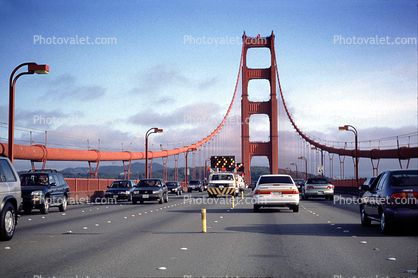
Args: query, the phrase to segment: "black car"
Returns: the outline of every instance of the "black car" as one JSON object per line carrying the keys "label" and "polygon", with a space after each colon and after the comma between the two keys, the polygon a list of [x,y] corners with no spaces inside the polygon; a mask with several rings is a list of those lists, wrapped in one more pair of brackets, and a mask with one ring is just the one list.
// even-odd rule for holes
{"label": "black car", "polygon": [[135,204],[139,201],[141,204],[145,201],[157,201],[161,204],[164,202],[168,203],[168,189],[164,182],[160,179],[142,179],[133,190],[132,199],[132,203]]}
{"label": "black car", "polygon": [[178,195],[182,195],[183,191],[183,190],[179,182],[175,181],[167,181],[166,184],[167,187],[169,192],[170,193]]}
{"label": "black car", "polygon": [[196,191],[203,192],[203,186],[201,181],[199,180],[193,180],[188,183],[188,192]]}
{"label": "black car", "polygon": [[39,171],[25,173],[20,175],[22,194],[22,207],[25,213],[29,214],[34,209],[40,209],[41,214],[47,214],[51,206],[58,206],[60,211],[63,212],[67,209],[68,200],[70,197],[70,189],[63,176],[55,170],[45,170],[42,172],[37,172]]}
{"label": "black car", "polygon": [[302,179],[294,179],[294,181],[299,191],[300,192],[301,192],[303,185],[304,187],[305,181]]}
{"label": "black car", "polygon": [[372,178],[367,178],[363,184],[359,186],[359,197],[361,197],[365,192],[366,191],[362,189],[363,185],[366,185],[370,187],[373,182],[376,178],[377,177],[370,177]]}
{"label": "black car", "polygon": [[129,180],[117,180],[112,183],[108,188],[105,193],[105,197],[106,199],[110,199],[123,200],[132,201],[132,193],[136,185],[135,181]]}
{"label": "black car", "polygon": [[372,220],[380,222],[380,229],[385,233],[391,230],[397,224],[401,223],[418,224],[418,170],[394,170],[381,173],[370,186],[363,184],[362,189],[366,191],[361,198],[360,206],[361,224],[364,226],[370,226]]}

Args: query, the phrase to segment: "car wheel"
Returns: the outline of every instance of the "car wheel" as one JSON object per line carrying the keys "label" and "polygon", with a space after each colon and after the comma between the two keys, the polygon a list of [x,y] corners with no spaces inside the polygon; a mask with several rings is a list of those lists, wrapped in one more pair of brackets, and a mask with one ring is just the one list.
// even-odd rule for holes
{"label": "car wheel", "polygon": [[329,200],[333,201],[334,200],[334,196],[330,196]]}
{"label": "car wheel", "polygon": [[308,196],[304,195],[304,200],[308,200],[310,198]]}
{"label": "car wheel", "polygon": [[132,201],[132,195],[129,195],[127,201],[130,202]]}
{"label": "car wheel", "polygon": [[297,206],[293,206],[292,210],[293,208],[293,212],[298,212],[299,210],[299,205],[295,205]]}
{"label": "car wheel", "polygon": [[167,192],[166,197],[164,200],[165,203],[168,203],[168,197],[169,199],[168,194]]}
{"label": "car wheel", "polygon": [[159,200],[159,204],[163,204],[164,201],[163,200],[164,197],[162,195],[161,198]]}
{"label": "car wheel", "polygon": [[361,222],[362,226],[366,227],[371,225],[371,220],[368,218],[366,212],[365,214],[365,210],[364,207],[361,207]]}
{"label": "car wheel", "polygon": [[49,197],[45,197],[44,202],[41,207],[40,210],[41,213],[44,214],[48,214],[49,212],[50,205],[49,202],[50,202]]}
{"label": "car wheel", "polygon": [[388,222],[386,218],[386,216],[383,210],[381,213],[380,222],[380,226],[383,233],[387,233],[391,230],[392,226]]}
{"label": "car wheel", "polygon": [[5,204],[1,213],[0,234],[0,240],[5,241],[9,240],[13,237],[15,229],[15,218],[16,212],[14,206],[9,202]]}
{"label": "car wheel", "polygon": [[253,212],[258,212],[260,207],[261,206],[257,205],[254,204],[253,210],[255,211]]}
{"label": "car wheel", "polygon": [[62,200],[62,202],[60,206],[59,207],[59,211],[61,212],[65,212],[67,207],[68,201],[67,203],[67,198],[65,195]]}

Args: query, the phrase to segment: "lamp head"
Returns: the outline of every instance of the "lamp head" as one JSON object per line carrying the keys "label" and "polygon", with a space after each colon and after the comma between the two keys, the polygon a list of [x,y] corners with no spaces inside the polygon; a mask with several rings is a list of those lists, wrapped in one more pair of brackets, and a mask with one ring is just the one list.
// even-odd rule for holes
{"label": "lamp head", "polygon": [[29,64],[28,67],[28,71],[33,72],[39,74],[48,74],[49,72],[49,66],[47,65],[41,65],[33,64]]}

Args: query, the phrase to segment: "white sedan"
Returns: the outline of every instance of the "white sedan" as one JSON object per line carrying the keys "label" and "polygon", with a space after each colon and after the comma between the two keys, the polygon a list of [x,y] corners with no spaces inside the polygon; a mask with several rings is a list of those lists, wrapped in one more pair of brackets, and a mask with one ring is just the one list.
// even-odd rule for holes
{"label": "white sedan", "polygon": [[294,211],[292,212],[299,212],[299,192],[291,176],[283,174],[269,174],[260,176],[258,180],[255,188],[253,194],[253,200],[254,212],[258,212],[260,207],[288,207]]}

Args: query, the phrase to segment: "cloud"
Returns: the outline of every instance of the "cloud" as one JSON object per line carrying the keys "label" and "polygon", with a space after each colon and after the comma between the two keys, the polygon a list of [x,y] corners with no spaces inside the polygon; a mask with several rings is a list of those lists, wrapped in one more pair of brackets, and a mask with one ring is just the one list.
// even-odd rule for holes
{"label": "cloud", "polygon": [[139,87],[132,88],[130,93],[137,94],[156,94],[161,93],[162,89],[167,87],[179,85],[186,85],[190,83],[189,79],[177,71],[173,69],[169,69],[164,65],[155,65],[147,71],[141,73],[138,77]]}
{"label": "cloud", "polygon": [[171,114],[158,109],[142,111],[132,116],[128,120],[128,122],[136,125],[151,126],[157,126],[161,128],[165,126],[175,127],[184,126],[189,126],[189,127],[197,125],[208,126],[215,126],[220,123],[221,119],[219,116],[220,106],[217,104],[208,102],[210,103],[204,103],[192,104],[177,108]]}
{"label": "cloud", "polygon": [[52,81],[53,88],[48,90],[44,97],[49,97],[53,96],[60,99],[71,98],[72,101],[76,101],[78,100],[85,101],[98,99],[104,96],[107,90],[103,87],[98,85],[90,85],[80,86],[76,84],[77,82],[76,78],[70,74],[64,74],[59,76]]}

